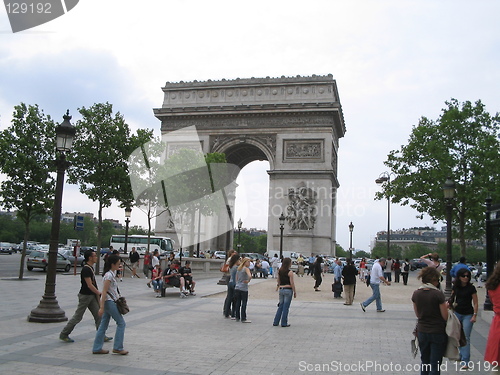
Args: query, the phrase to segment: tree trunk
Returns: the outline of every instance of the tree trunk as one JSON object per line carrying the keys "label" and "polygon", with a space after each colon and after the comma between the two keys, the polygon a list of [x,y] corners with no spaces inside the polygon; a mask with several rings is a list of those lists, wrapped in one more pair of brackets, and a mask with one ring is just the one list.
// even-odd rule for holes
{"label": "tree trunk", "polygon": [[101,253],[102,231],[102,203],[100,200],[99,202],[98,218],[97,243],[97,253],[98,255],[96,265],[95,274],[98,275],[100,274],[100,265]]}
{"label": "tree trunk", "polygon": [[29,225],[29,221],[28,221],[26,222],[25,223],[25,232],[24,236],[23,247],[21,255],[20,265],[19,272],[19,280],[23,280],[24,270],[25,260],[26,254],[27,244],[29,237],[29,230],[30,226]]}

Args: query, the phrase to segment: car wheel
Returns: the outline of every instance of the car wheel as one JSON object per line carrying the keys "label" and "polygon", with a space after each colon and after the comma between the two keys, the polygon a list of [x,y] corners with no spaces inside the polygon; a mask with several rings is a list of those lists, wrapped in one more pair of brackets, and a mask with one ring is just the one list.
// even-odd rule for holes
{"label": "car wheel", "polygon": [[69,272],[70,270],[70,265],[69,264],[67,265],[66,266],[64,269],[65,272]]}
{"label": "car wheel", "polygon": [[47,266],[43,268],[42,267],[43,272],[47,272]]}
{"label": "car wheel", "polygon": [[34,270],[33,269],[33,267],[31,266],[27,266],[27,270],[30,271]]}

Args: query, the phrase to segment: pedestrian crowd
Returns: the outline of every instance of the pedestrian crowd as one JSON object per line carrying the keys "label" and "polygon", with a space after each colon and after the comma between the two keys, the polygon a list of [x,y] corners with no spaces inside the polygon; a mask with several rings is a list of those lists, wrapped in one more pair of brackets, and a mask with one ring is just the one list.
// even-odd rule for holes
{"label": "pedestrian crowd", "polygon": [[[471,362],[470,337],[477,318],[479,305],[476,288],[472,282],[472,272],[463,259],[452,268],[453,284],[451,297],[446,300],[442,287],[442,266],[436,253],[429,253],[420,258],[428,265],[420,271],[418,278],[422,284],[413,294],[411,298],[417,322],[414,334],[417,340],[423,370],[422,374],[438,374],[444,356],[460,362],[460,370],[468,370]],[[247,257],[242,257],[234,250],[230,250],[222,269],[227,282],[227,293],[222,310],[224,318],[244,323],[251,323],[247,315],[249,285],[254,277],[268,278],[271,274],[275,281],[278,301],[276,313],[272,322],[273,326],[290,327],[289,314],[292,300],[297,297],[295,277],[303,277],[305,273],[304,266],[308,266],[307,274],[314,278],[313,291],[320,292],[325,270],[325,261],[322,256],[300,257],[296,259],[297,267],[293,272],[291,257],[280,258],[276,254],[269,259],[255,261]],[[73,316],[60,333],[60,339],[68,344],[75,341],[69,337],[87,309],[92,313],[96,329],[96,333],[92,349],[92,354],[108,354],[109,350],[103,348],[105,342],[113,341],[113,353],[126,356],[129,352],[124,349],[125,320],[117,304],[121,296],[117,280],[122,280],[124,263],[119,255],[114,252],[105,257],[101,291],[96,280],[93,267],[97,260],[96,251],[89,250],[84,253],[85,264],[81,272],[81,286],[78,296],[78,305]],[[366,260],[362,259],[357,268],[351,258],[344,262],[336,258],[331,266],[333,277],[332,290],[334,298],[341,298],[344,292],[345,305],[352,305],[355,297],[356,282],[358,278],[371,287],[372,295],[359,305],[364,313],[373,301],[379,314],[384,312],[379,284],[391,285],[393,272],[395,283],[399,283],[401,276],[405,286],[408,282],[409,260],[379,258],[375,260],[369,271]],[[147,287],[152,287],[157,298],[162,297],[162,291],[168,287],[179,288],[180,296],[195,295],[195,284],[190,261],[186,260],[183,267],[172,252],[166,261],[166,269],[162,271],[158,253],[156,249],[151,255],[148,250],[144,256],[143,273],[148,280]],[[490,328],[484,360],[490,364],[500,363],[500,262],[485,284],[495,314]],[[134,247],[129,256],[133,278],[139,278],[138,271],[140,259]],[[111,318],[116,322],[115,338],[105,335]],[[452,339],[457,331],[457,340]],[[458,340],[461,333],[463,340]]]}

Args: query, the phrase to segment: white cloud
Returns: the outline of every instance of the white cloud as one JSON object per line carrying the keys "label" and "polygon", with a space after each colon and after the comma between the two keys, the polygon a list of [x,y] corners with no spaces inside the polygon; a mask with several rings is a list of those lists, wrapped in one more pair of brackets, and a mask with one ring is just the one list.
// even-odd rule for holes
{"label": "white cloud", "polygon": [[[385,229],[387,202],[373,200],[378,174],[386,170],[383,163],[389,151],[406,143],[412,127],[422,115],[436,119],[445,101],[453,97],[463,101],[481,99],[489,112],[498,112],[498,104],[500,34],[497,19],[500,3],[492,1],[386,1],[258,1],[247,2],[186,0],[134,2],[119,0],[83,0],[66,15],[29,31],[11,34],[6,14],[0,14],[0,129],[8,126],[13,107],[20,102],[36,103],[58,122],[68,107],[77,121],[77,108],[108,100],[133,127],[154,127],[158,135],[160,123],[153,115],[152,108],[160,107],[163,99],[161,88],[166,81],[195,80],[291,75],[332,74],[337,82],[348,133],[340,142],[339,167],[340,195],[337,225],[337,239],[344,248],[348,247],[348,224],[352,220],[355,225],[354,247],[367,249],[371,235]],[[242,170],[247,191],[259,180],[265,190],[268,183],[265,164],[253,163]],[[409,208],[392,205],[393,228],[432,223],[414,219],[416,213]],[[94,203],[76,199],[71,187],[66,189],[63,210],[87,211]],[[268,218],[249,218],[242,219],[245,226],[265,227]],[[123,220],[123,210],[112,208],[105,213]],[[137,211],[132,214],[132,225],[142,215]],[[348,207],[356,207],[361,211],[349,214]],[[84,207],[75,207],[80,201]]]}

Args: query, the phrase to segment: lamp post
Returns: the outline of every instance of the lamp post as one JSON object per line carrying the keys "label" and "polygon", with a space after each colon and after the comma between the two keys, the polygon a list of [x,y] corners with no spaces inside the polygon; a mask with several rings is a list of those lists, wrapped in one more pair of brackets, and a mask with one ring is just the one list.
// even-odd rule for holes
{"label": "lamp post", "polygon": [[71,150],[73,141],[76,131],[70,121],[69,109],[63,117],[64,121],[55,128],[57,139],[56,149],[57,157],[55,161],[57,169],[56,188],[53,208],[49,252],[49,256],[44,294],[38,306],[32,310],[28,318],[29,322],[49,323],[66,321],[69,319],[65,316],[65,312],[60,308],[55,294],[56,276],[56,266],[58,251],[59,236],[61,213],[62,199],[65,171],[70,165],[66,158],[66,153]]}
{"label": "lamp post", "polygon": [[280,228],[280,259],[284,258],[283,257],[283,236],[284,224],[286,219],[283,213],[282,212],[279,218]]}
{"label": "lamp post", "polygon": [[446,285],[444,294],[447,298],[451,297],[452,291],[451,265],[452,263],[452,217],[453,201],[455,190],[455,183],[449,176],[443,186],[444,197],[446,202],[446,210],[447,230],[446,253]]}
{"label": "lamp post", "polygon": [[352,261],[352,249],[353,251],[352,242],[352,237],[354,226],[352,222],[351,221],[349,225],[350,237],[350,244],[349,248],[350,258]]}
{"label": "lamp post", "polygon": [[237,223],[238,229],[238,243],[237,245],[238,249],[238,253],[240,253],[241,247],[241,233],[242,223],[241,218],[240,218]]}
{"label": "lamp post", "polygon": [[125,217],[126,217],[125,221],[126,225],[125,232],[124,254],[127,254],[128,234],[129,230],[129,225],[130,221],[131,213],[132,210],[130,206],[127,206],[125,209]]}
{"label": "lamp post", "polygon": [[[387,257],[391,256],[390,255],[390,202],[391,202],[389,193],[388,195],[387,193],[388,208],[387,219]],[[388,186],[390,186],[391,178],[391,174],[393,174],[388,172],[384,172],[379,175],[379,177],[374,181],[379,185],[380,185],[386,182]]]}

